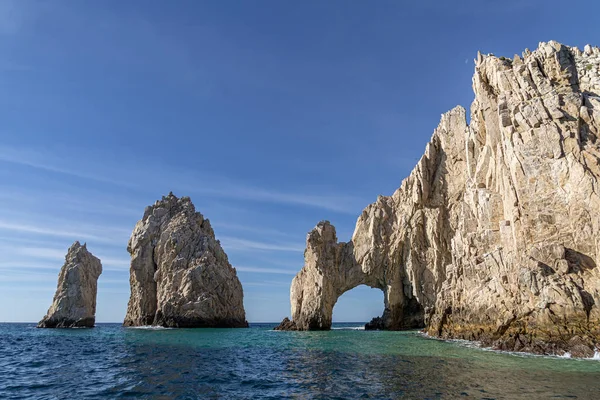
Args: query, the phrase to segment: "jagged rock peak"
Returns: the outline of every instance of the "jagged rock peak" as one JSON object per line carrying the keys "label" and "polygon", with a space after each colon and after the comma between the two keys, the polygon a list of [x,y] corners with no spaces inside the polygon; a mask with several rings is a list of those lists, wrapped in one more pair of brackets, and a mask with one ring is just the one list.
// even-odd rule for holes
{"label": "jagged rock peak", "polygon": [[[429,334],[443,337],[477,340],[500,349],[546,353],[570,352],[574,356],[590,356],[600,347],[600,240],[600,186],[600,49],[586,45],[583,51],[551,41],[512,59],[478,54],[473,79],[475,98],[470,109],[470,125],[466,121],[466,111],[460,106],[443,115],[419,162],[392,197],[381,196],[360,214],[351,242],[324,246],[322,252],[314,252],[308,242],[304,267],[294,279],[291,292],[293,322],[298,329],[319,329],[326,326],[338,291],[367,282],[384,290],[386,302],[382,319],[385,329],[402,329],[417,326],[425,327]],[[350,271],[361,279],[347,279]]]}
{"label": "jagged rock peak", "polygon": [[227,257],[215,235],[208,219],[196,210],[189,197],[177,197],[171,192],[153,205],[145,208],[143,217],[135,226],[127,247],[131,257],[130,279],[131,293],[124,326],[156,325],[170,327],[247,327],[243,302],[243,290],[235,270],[230,264]]}
{"label": "jagged rock peak", "polygon": [[69,249],[66,255],[64,264],[59,274],[57,289],[51,306],[47,314],[38,324],[38,328],[60,328],[83,327],[93,327],[95,323],[96,302],[97,294],[97,281],[102,272],[102,266],[100,260],[94,256],[88,251],[85,242],[82,246],[77,240]]}

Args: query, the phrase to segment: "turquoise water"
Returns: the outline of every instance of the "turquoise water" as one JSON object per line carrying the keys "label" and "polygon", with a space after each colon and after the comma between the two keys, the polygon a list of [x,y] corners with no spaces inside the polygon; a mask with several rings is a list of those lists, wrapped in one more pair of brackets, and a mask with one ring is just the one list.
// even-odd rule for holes
{"label": "turquoise water", "polygon": [[[600,361],[550,358],[499,353],[426,338],[415,332],[387,332],[337,329],[327,332],[278,332],[270,330],[276,324],[252,324],[250,329],[141,329],[123,328],[117,324],[100,324],[93,329],[58,330],[36,329],[34,324],[0,324],[0,399],[77,399],[150,398],[154,399],[287,398],[328,398],[337,399],[360,398],[392,399],[402,397],[412,399],[472,398],[477,399],[600,398]],[[334,324],[334,328],[349,328],[358,324]]]}

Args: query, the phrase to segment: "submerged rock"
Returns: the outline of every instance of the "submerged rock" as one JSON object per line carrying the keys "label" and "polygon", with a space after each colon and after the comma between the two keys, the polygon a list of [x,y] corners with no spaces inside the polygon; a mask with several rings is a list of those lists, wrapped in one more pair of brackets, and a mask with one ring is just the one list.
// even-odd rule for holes
{"label": "submerged rock", "polygon": [[38,328],[59,328],[94,327],[95,323],[96,302],[97,296],[97,281],[102,272],[102,266],[100,260],[87,251],[86,244],[81,245],[76,241],[69,249],[65,258],[65,262],[59,274],[57,289],[51,306],[47,314],[38,324]]}
{"label": "submerged rock", "polygon": [[[291,290],[292,318],[299,329],[329,329],[333,306],[340,294],[362,283],[385,291],[384,325],[387,330],[423,327],[433,336],[474,340],[503,349],[559,354],[572,349],[578,354],[588,354],[600,344],[600,218],[600,48],[588,46],[584,52],[554,42],[540,43],[538,49],[510,59],[478,54],[472,83],[475,95],[467,125],[466,110],[459,106],[445,114],[415,168],[392,196],[381,196],[360,214],[351,242],[337,244],[332,225],[321,223],[309,234],[304,267],[294,279]],[[576,344],[568,344],[575,335],[583,339]]]}
{"label": "submerged rock", "polygon": [[130,281],[131,293],[124,325],[129,326],[155,325],[169,327],[248,327],[243,302],[243,291],[235,269],[229,264],[227,256],[215,236],[209,221],[196,211],[189,197],[178,198],[171,193],[145,210],[143,218],[136,224],[128,245],[128,251],[131,255]]}

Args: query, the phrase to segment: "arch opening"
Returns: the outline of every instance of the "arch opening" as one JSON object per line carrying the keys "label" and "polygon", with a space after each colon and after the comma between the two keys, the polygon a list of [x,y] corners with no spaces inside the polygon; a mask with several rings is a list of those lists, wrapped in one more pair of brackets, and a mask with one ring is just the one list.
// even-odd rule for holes
{"label": "arch opening", "polygon": [[334,306],[332,316],[332,324],[345,323],[356,323],[357,325],[363,325],[377,316],[381,316],[385,308],[384,299],[384,292],[378,288],[374,288],[361,284],[345,292],[339,296]]}

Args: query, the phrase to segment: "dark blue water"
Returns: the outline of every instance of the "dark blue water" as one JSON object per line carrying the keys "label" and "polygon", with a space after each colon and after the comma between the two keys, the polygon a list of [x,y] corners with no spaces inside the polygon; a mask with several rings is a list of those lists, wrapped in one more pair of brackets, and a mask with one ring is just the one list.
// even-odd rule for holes
{"label": "dark blue water", "polygon": [[[0,399],[111,399],[130,398],[175,399],[328,398],[337,399],[360,398],[392,399],[401,397],[413,399],[470,398],[477,399],[600,398],[600,360],[574,360],[503,354],[425,338],[414,332],[378,332],[338,329],[327,332],[277,332],[270,330],[275,324],[255,324],[249,329],[204,329],[192,330],[123,328],[117,324],[101,324],[93,329],[59,330],[36,329],[33,324],[0,324]],[[337,329],[357,324],[337,324]]]}

